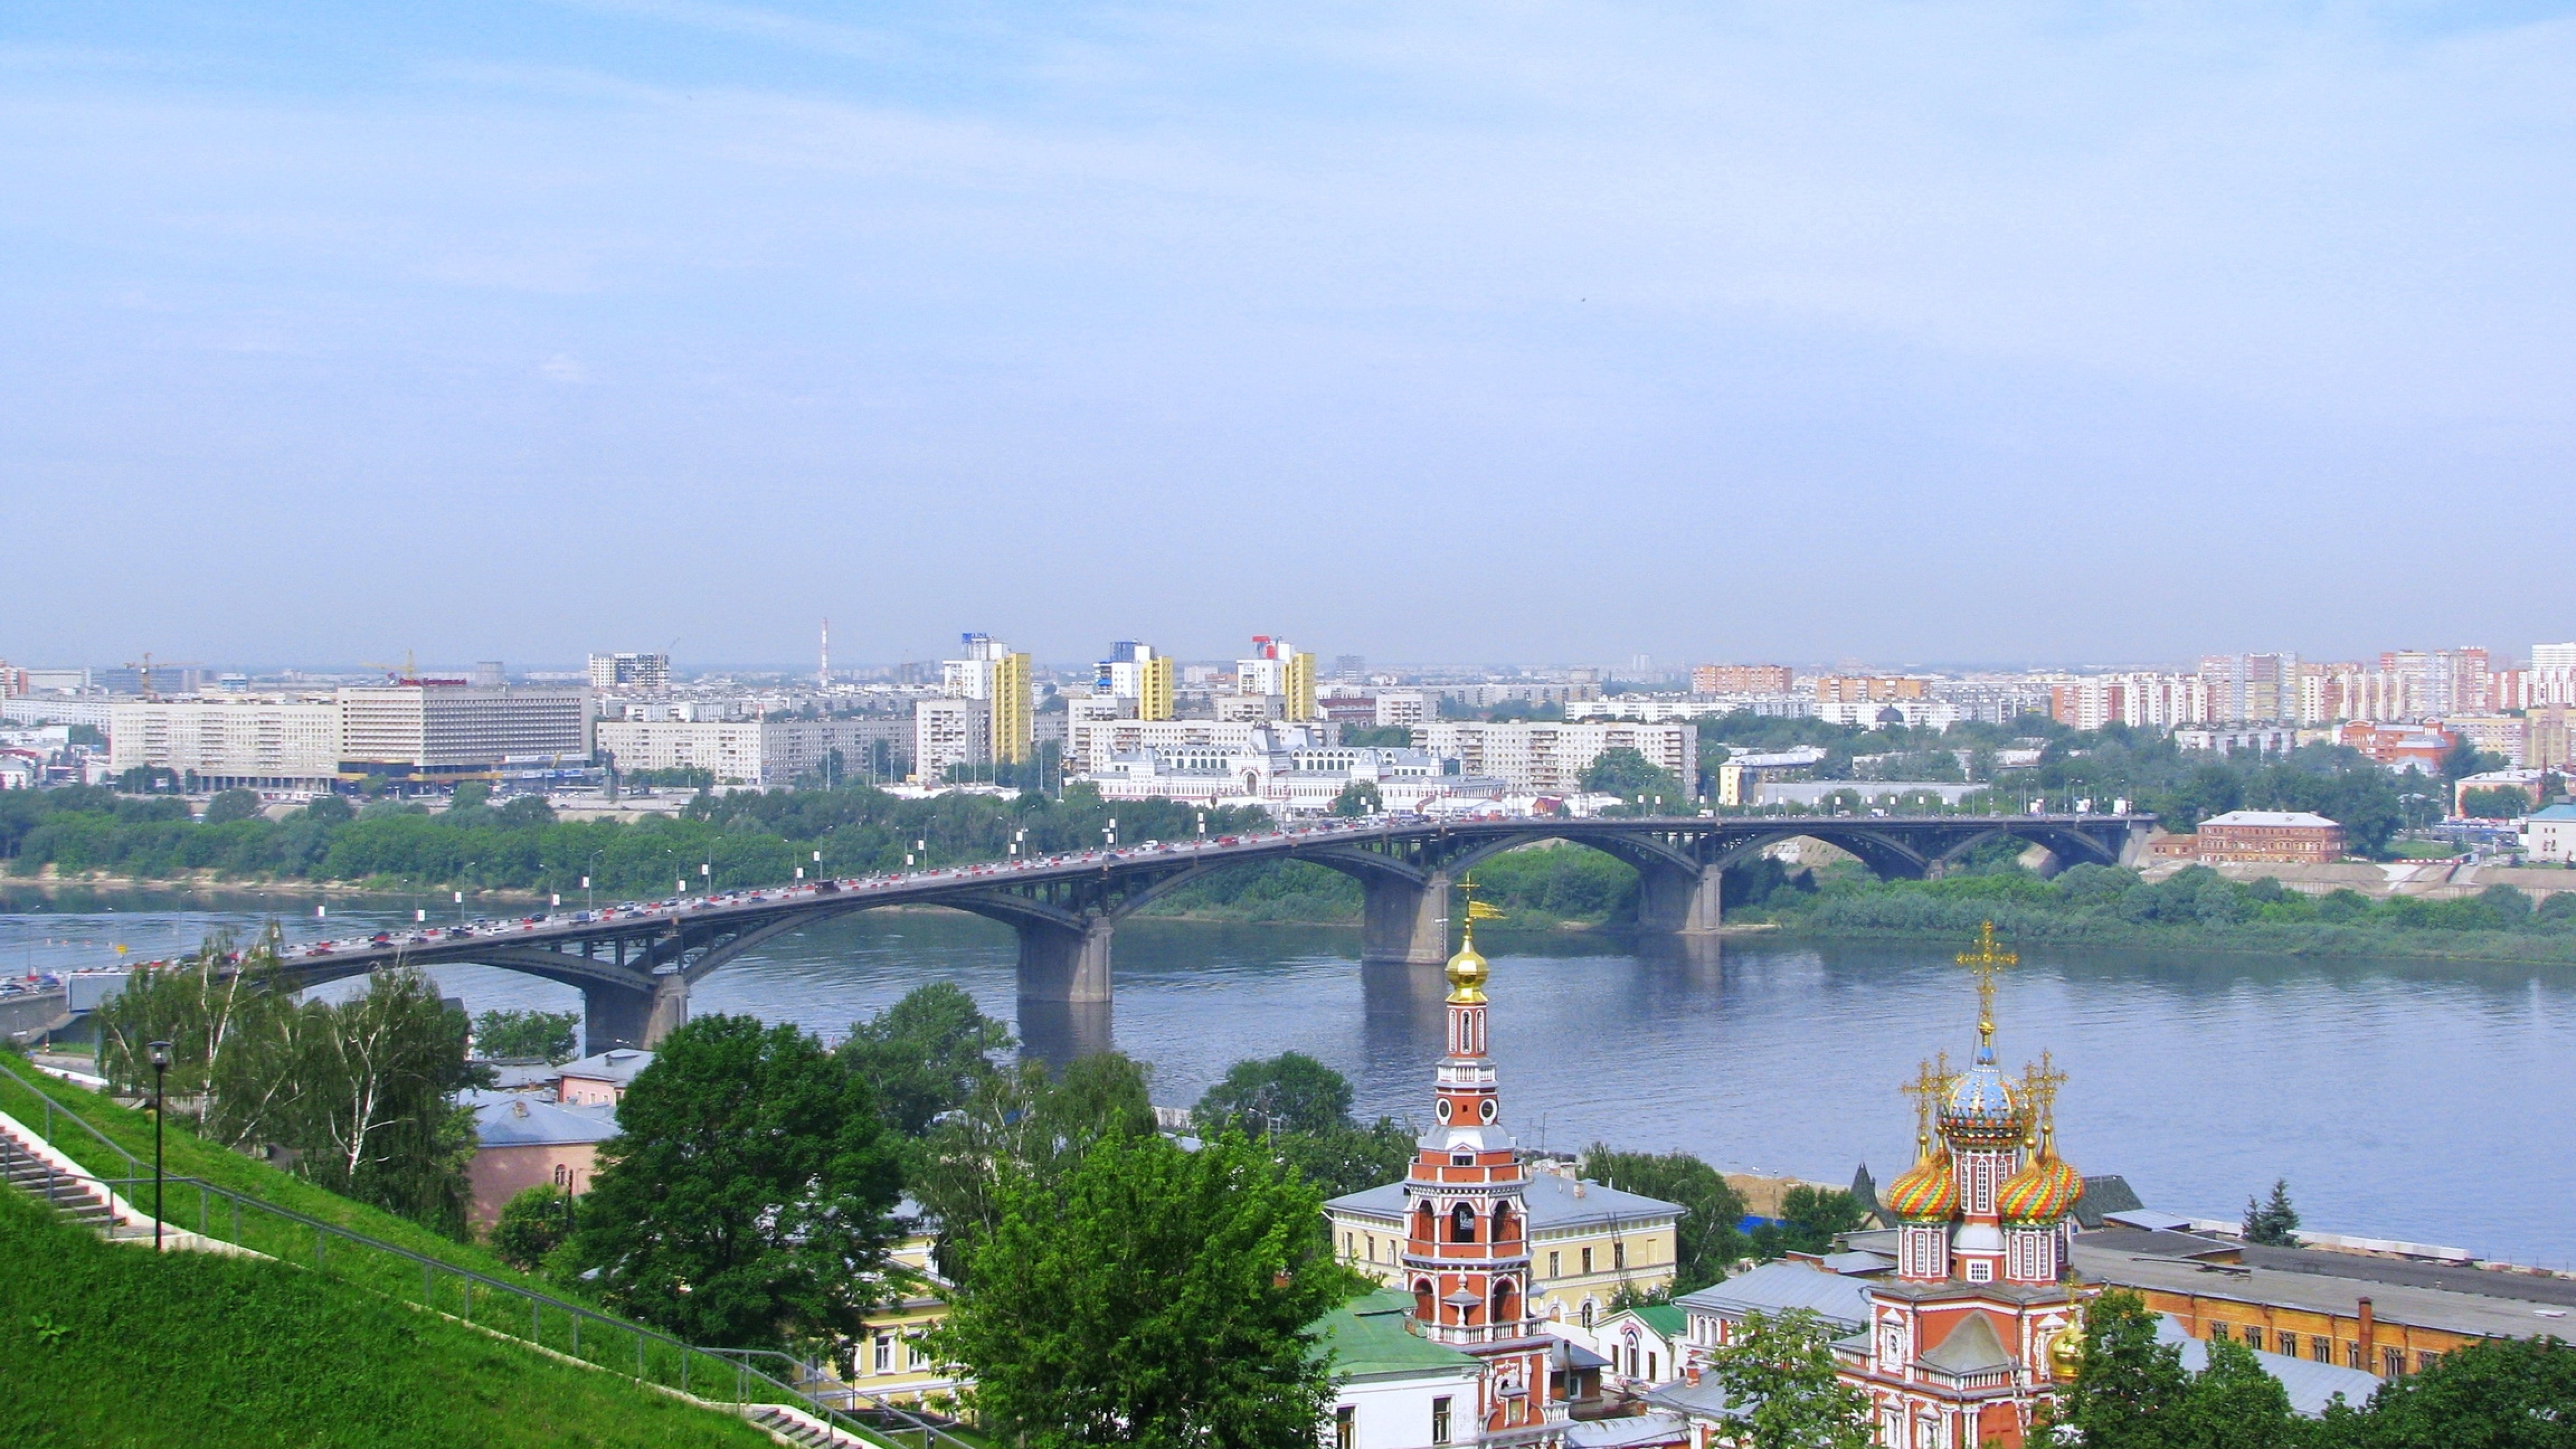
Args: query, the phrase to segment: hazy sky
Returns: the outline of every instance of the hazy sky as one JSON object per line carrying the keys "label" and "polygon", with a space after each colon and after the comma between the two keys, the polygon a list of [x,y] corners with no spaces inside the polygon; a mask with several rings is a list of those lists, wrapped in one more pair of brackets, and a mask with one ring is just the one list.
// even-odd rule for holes
{"label": "hazy sky", "polygon": [[677,641],[682,662],[809,659],[820,615],[846,662],[930,656],[973,627],[1063,660],[1132,634],[1188,656],[1230,655],[1254,631],[1381,659],[2152,660],[2250,646],[2314,654],[2576,637],[2576,5],[1888,4],[731,5],[726,3],[121,5],[16,2],[0,12],[0,487],[8,538],[0,658],[104,664],[143,649],[215,662],[498,657],[528,663]]}

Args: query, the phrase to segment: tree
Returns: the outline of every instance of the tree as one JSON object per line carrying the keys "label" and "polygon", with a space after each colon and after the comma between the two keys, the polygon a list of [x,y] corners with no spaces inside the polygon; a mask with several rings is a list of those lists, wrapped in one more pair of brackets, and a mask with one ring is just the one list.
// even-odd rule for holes
{"label": "tree", "polygon": [[2085,1304],[2078,1373],[2053,1399],[2044,1400],[2028,1443],[2068,1442],[2096,1449],[2169,1449],[2173,1427],[2189,1388],[2178,1345],[2157,1342],[2156,1316],[2136,1292],[2106,1289]]}
{"label": "tree", "polygon": [[505,1060],[542,1060],[552,1063],[566,1062],[576,1057],[575,1036],[582,1019],[578,1012],[554,1013],[531,1010],[494,1010],[487,1010],[476,1019],[472,1042],[485,1058]]}
{"label": "tree", "polygon": [[2533,1339],[2487,1339],[2446,1354],[2416,1374],[2384,1382],[2362,1415],[2329,1415],[2330,1442],[2362,1449],[2563,1449],[2576,1434],[2576,1351],[2552,1336]]}
{"label": "tree", "polygon": [[2304,1427],[2293,1411],[2284,1385],[2261,1366],[2251,1349],[2231,1339],[2208,1340],[2206,1367],[2190,1379],[2165,1441],[2183,1449],[2288,1449],[2304,1438]]}
{"label": "tree", "polygon": [[1293,1132],[1273,1135],[1265,1144],[1279,1160],[1293,1168],[1327,1199],[1385,1184],[1401,1179],[1418,1149],[1415,1131],[1384,1116],[1369,1126],[1342,1125],[1316,1133]]}
{"label": "tree", "polygon": [[542,1183],[515,1194],[503,1206],[489,1234],[489,1245],[500,1258],[525,1272],[535,1272],[569,1239],[573,1199],[560,1188]]}
{"label": "tree", "polygon": [[203,815],[203,823],[210,826],[260,817],[263,810],[261,799],[256,791],[244,789],[231,789],[216,793],[209,800]]}
{"label": "tree", "polygon": [[992,1057],[1013,1044],[1007,1027],[983,1015],[970,995],[951,982],[932,982],[916,988],[877,1016],[856,1025],[836,1052],[846,1067],[867,1081],[887,1122],[908,1136],[921,1137],[938,1116],[964,1105],[978,1084],[995,1070]]}
{"label": "tree", "polygon": [[1062,1161],[1081,1154],[1093,1143],[1111,1135],[1152,1135],[1158,1127],[1148,1088],[1152,1067],[1120,1053],[1108,1050],[1077,1058],[1039,1099],[1033,1116],[1043,1136],[1041,1146],[1050,1161]]}
{"label": "tree", "polygon": [[1661,797],[1669,809],[1683,802],[1688,794],[1675,774],[1654,764],[1633,748],[1621,747],[1603,751],[1583,772],[1580,781],[1585,791],[1615,795],[1632,802],[1642,797]]}
{"label": "tree", "polygon": [[1194,1112],[1202,1135],[1214,1135],[1233,1125],[1254,1136],[1276,1133],[1322,1133],[1349,1126],[1353,1091],[1348,1081],[1328,1066],[1305,1054],[1290,1050],[1274,1058],[1240,1060],[1203,1095]]}
{"label": "tree", "polygon": [[1743,1449],[1865,1449],[1872,1441],[1868,1398],[1840,1381],[1830,1343],[1831,1333],[1811,1311],[1800,1309],[1779,1314],[1749,1313],[1729,1341],[1711,1350],[1705,1373],[1722,1389],[1728,1406],[1720,1415],[1721,1435]]}
{"label": "tree", "polygon": [[592,1270],[607,1302],[694,1341],[732,1347],[777,1347],[857,1332],[882,1289],[900,1179],[895,1151],[866,1082],[834,1060],[819,1041],[787,1023],[767,1028],[753,1017],[717,1015],[693,1020],[664,1038],[651,1065],[635,1077],[618,1109],[620,1135],[601,1145],[599,1171],[584,1202],[572,1257]]}
{"label": "tree", "polygon": [[2530,797],[2520,788],[2504,787],[2471,789],[2461,792],[2461,814],[2469,818],[2492,820],[2511,820],[2527,814],[2532,808]]}
{"label": "tree", "polygon": [[1160,1449],[1311,1449],[1332,1388],[1330,1357],[1318,1352],[1317,1320],[1360,1286],[1332,1261],[1317,1223],[1319,1194],[1234,1132],[1185,1153],[1157,1136],[1121,1134],[1100,1139],[1056,1185],[1015,1174],[1004,1188],[1000,1226],[980,1249],[932,1348],[975,1380],[967,1396],[980,1426],[997,1441],[1028,1449],[1064,1449],[1109,1443]]}
{"label": "tree", "polygon": [[2462,736],[2443,756],[2440,765],[2440,778],[2448,785],[2471,775],[2504,769],[2507,762],[2499,755],[2481,751],[2472,740]]}
{"label": "tree", "polygon": [[1748,1242],[1738,1227],[1746,1212],[1741,1197],[1712,1166],[1687,1153],[1652,1154],[1615,1151],[1597,1143],[1582,1156],[1582,1172],[1609,1187],[1676,1203],[1687,1209],[1677,1228],[1674,1294],[1687,1293],[1722,1280],[1728,1266],[1747,1254]]}
{"label": "tree", "polygon": [[1345,818],[1363,817],[1383,810],[1382,792],[1372,780],[1352,780],[1338,792],[1330,807],[1330,812],[1333,816]]}
{"label": "tree", "polygon": [[2277,1181],[2267,1201],[2259,1204],[2250,1196],[2241,1225],[2245,1242],[2267,1246],[2297,1246],[2300,1218],[2286,1190],[2286,1178]]}
{"label": "tree", "polygon": [[1783,1195],[1777,1221],[1756,1226],[1752,1236],[1754,1249],[1763,1258],[1777,1258],[1789,1252],[1821,1253],[1831,1250],[1836,1235],[1860,1229],[1867,1215],[1847,1190],[1820,1188],[1802,1184],[1788,1189]]}
{"label": "tree", "polygon": [[336,1006],[309,1002],[293,1018],[304,1028],[295,1066],[300,1099],[289,1120],[297,1122],[298,1169],[324,1187],[414,1218],[455,1236],[464,1237],[470,1191],[464,1172],[477,1147],[471,1109],[455,1104],[454,1095],[475,1080],[466,1058],[468,1026],[463,1012],[445,1005],[427,974],[405,968],[376,972],[366,993]]}

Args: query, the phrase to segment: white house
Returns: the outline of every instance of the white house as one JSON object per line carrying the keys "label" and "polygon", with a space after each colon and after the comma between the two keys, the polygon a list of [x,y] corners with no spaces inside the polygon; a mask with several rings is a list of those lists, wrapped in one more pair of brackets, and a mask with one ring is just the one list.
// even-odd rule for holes
{"label": "white house", "polygon": [[1327,1315],[1321,1324],[1323,1347],[1334,1355],[1335,1397],[1322,1430],[1325,1449],[1414,1449],[1474,1441],[1478,1436],[1479,1379],[1485,1365],[1467,1354],[1419,1336],[1411,1325],[1412,1298],[1401,1292],[1380,1288]]}
{"label": "white house", "polygon": [[2524,818],[2521,834],[2523,849],[2532,859],[2576,864],[2576,804],[2558,803],[2533,812]]}

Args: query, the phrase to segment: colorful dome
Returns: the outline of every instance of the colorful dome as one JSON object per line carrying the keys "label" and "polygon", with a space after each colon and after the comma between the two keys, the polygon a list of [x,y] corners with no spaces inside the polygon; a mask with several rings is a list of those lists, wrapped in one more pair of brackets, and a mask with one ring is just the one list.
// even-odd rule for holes
{"label": "colorful dome", "polygon": [[1916,1222],[1945,1222],[1955,1213],[1959,1193],[1947,1153],[1927,1152],[1916,1165],[1891,1183],[1883,1199],[1886,1209],[1901,1220]]}
{"label": "colorful dome", "polygon": [[1981,1052],[1978,1060],[1952,1084],[1943,1101],[1939,1115],[1940,1132],[1954,1149],[2008,1149],[2029,1134],[2029,1111],[2021,1095],[2005,1077],[1988,1054]]}
{"label": "colorful dome", "polygon": [[2083,1195],[2084,1187],[2080,1174],[2051,1150],[2043,1149],[2020,1171],[2007,1178],[1997,1192],[1997,1210],[2007,1222],[2026,1225],[2061,1222]]}

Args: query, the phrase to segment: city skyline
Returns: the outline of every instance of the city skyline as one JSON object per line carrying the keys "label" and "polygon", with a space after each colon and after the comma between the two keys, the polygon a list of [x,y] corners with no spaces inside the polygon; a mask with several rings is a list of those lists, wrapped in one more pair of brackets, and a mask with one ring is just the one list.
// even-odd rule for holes
{"label": "city skyline", "polygon": [[488,658],[686,643],[696,659],[796,661],[827,614],[855,660],[871,637],[931,651],[969,614],[1046,659],[1077,659],[1149,618],[1189,620],[1193,655],[1269,627],[1378,657],[1684,658],[1706,649],[1803,659],[2169,660],[2227,647],[2345,656],[2381,643],[2563,636],[2576,583],[2551,570],[2463,568],[2460,547],[2498,525],[2547,534],[2576,451],[2564,78],[2576,33],[2564,7],[2153,12],[2060,21],[1994,5],[1213,15],[1180,7],[881,11],[858,23],[810,6],[615,5],[316,15],[169,6],[18,11],[0,25],[0,152],[16,178],[0,399],[25,597],[12,657]]}

